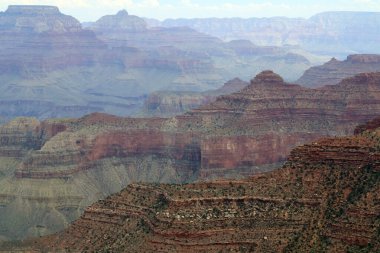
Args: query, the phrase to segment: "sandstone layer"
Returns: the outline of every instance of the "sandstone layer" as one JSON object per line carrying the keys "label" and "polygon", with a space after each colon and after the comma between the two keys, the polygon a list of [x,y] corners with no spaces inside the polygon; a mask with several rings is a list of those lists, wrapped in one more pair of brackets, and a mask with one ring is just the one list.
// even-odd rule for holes
{"label": "sandstone layer", "polygon": [[298,147],[292,151],[287,162],[281,169],[242,180],[220,181],[182,185],[165,185],[133,184],[122,191],[96,203],[85,210],[84,214],[65,231],[49,237],[38,239],[29,243],[33,249],[45,252],[58,251],[100,252],[104,251],[119,252],[380,252],[380,242],[380,124],[375,129],[373,121],[368,128],[356,136],[319,139],[313,143]]}
{"label": "sandstone layer", "polygon": [[77,119],[38,121],[34,119],[21,119],[0,127],[1,148],[0,187],[1,204],[0,221],[2,229],[0,235],[5,239],[21,239],[29,236],[44,235],[61,230],[80,215],[87,206],[96,201],[120,190],[132,182],[183,183],[221,178],[240,178],[271,170],[281,165],[294,147],[317,139],[323,136],[339,136],[352,133],[356,126],[376,117],[380,112],[380,73],[361,74],[343,81],[337,85],[314,89],[305,88],[298,85],[285,83],[281,77],[271,71],[265,71],[255,77],[247,87],[237,93],[218,97],[216,101],[183,115],[170,118],[125,118],[97,113]]}

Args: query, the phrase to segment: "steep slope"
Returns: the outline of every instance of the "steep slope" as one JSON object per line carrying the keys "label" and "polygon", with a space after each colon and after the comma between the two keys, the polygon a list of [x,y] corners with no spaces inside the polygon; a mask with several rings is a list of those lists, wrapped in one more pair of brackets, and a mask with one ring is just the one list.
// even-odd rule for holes
{"label": "steep slope", "polygon": [[39,245],[45,252],[60,250],[77,251],[148,252],[378,252],[380,248],[380,204],[380,169],[379,165],[380,151],[380,124],[376,129],[363,132],[357,136],[329,138],[321,139],[311,144],[298,147],[293,150],[287,162],[281,169],[239,181],[221,181],[183,185],[158,185],[132,184],[122,191],[96,203],[85,210],[84,214],[67,229],[61,233],[35,241],[30,245]]}
{"label": "steep slope", "polygon": [[315,15],[308,19],[298,18],[275,17],[267,18],[250,18],[246,19],[238,18],[170,19],[161,22],[146,20],[151,26],[160,26],[169,27],[186,26],[207,34],[218,37],[226,41],[235,40],[250,40],[255,44],[261,46],[271,46],[298,45],[312,52],[337,56],[341,56],[354,53],[380,53],[376,42],[379,38],[380,12],[352,12],[338,11],[336,12],[326,12]]}
{"label": "steep slope", "polygon": [[3,143],[0,150],[6,150],[1,157],[7,158],[7,149],[18,155],[5,163],[0,163],[3,174],[0,178],[0,191],[2,211],[0,215],[1,230],[0,235],[8,239],[23,238],[34,235],[44,235],[63,229],[90,204],[112,193],[118,192],[132,182],[148,182],[181,183],[218,178],[239,178],[270,170],[281,165],[294,147],[314,140],[323,136],[338,136],[353,132],[356,125],[361,124],[380,114],[380,73],[361,74],[343,81],[339,84],[318,89],[309,89],[297,85],[284,83],[281,77],[270,71],[265,71],[255,77],[247,87],[236,93],[219,97],[213,103],[201,107],[186,114],[167,119],[159,118],[140,119],[136,118],[122,118],[105,114],[92,114],[79,119],[63,120],[51,120],[40,123],[35,120],[29,120],[33,130],[8,130],[9,126],[21,124],[16,122],[2,128],[0,140],[8,138],[22,140],[10,145]]}
{"label": "steep slope", "polygon": [[316,88],[321,87],[325,85],[332,85],[338,83],[345,78],[351,77],[359,73],[374,72],[380,71],[380,55],[368,54],[361,55],[349,55],[346,60],[342,61],[337,60],[334,58],[328,62],[320,66],[311,67],[295,82],[306,87]]}

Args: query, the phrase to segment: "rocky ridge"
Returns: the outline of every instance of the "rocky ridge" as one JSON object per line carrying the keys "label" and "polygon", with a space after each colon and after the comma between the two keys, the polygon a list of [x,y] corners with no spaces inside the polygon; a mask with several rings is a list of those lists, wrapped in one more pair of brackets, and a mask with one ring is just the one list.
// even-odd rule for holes
{"label": "rocky ridge", "polygon": [[351,77],[359,73],[374,72],[380,71],[380,55],[370,54],[364,54],[360,55],[349,55],[346,60],[340,61],[334,58],[328,62],[320,66],[311,67],[295,82],[306,87],[316,88],[321,87],[325,85],[333,85],[338,83],[345,78]]}
{"label": "rocky ridge", "polygon": [[141,114],[145,116],[172,117],[171,116],[179,115],[203,105],[213,102],[218,96],[233,93],[239,91],[249,84],[248,83],[239,79],[240,78],[236,78],[231,80],[226,83],[219,89],[202,92],[172,92],[166,91],[156,92],[149,95],[147,99],[144,103],[144,107]]}
{"label": "rocky ridge", "polygon": [[[30,120],[32,128],[21,134],[16,130],[10,133],[4,125],[1,137],[21,138],[11,148],[18,151],[19,157],[2,156],[0,183],[1,208],[0,219],[2,230],[1,234],[6,239],[24,238],[28,236],[43,235],[59,231],[80,215],[84,208],[96,201],[120,190],[132,182],[182,183],[219,178],[240,178],[271,170],[281,165],[294,147],[317,139],[324,136],[341,136],[354,131],[356,125],[361,124],[377,116],[380,110],[380,73],[361,74],[343,81],[337,85],[314,89],[305,88],[298,85],[285,83],[281,77],[271,71],[265,71],[255,77],[247,87],[236,93],[218,97],[216,101],[185,114],[171,118],[124,118],[98,113],[78,119],[39,121]],[[30,138],[36,145],[27,146],[22,138]],[[4,143],[0,149],[9,150],[8,146]],[[31,208],[20,208],[25,205]]]}
{"label": "rocky ridge", "polygon": [[146,22],[142,19],[136,16],[131,15],[130,16],[126,10],[121,10],[115,15],[109,15],[101,17],[98,21],[93,24],[93,29],[99,30],[103,30],[104,32],[108,32],[111,30],[122,30],[136,32],[141,31],[145,31],[147,30],[147,26]]}
{"label": "rocky ridge", "polygon": [[150,26],[162,26],[167,27],[186,26],[207,34],[218,37],[226,41],[237,40],[249,40],[253,43],[260,46],[274,46],[297,45],[310,51],[335,56],[343,56],[354,53],[380,53],[376,43],[379,37],[379,32],[380,12],[360,12],[338,11],[336,12],[325,12],[314,15],[308,19],[300,18],[275,17],[261,18],[209,18],[187,19],[168,19],[161,22],[154,20],[146,20]]}
{"label": "rocky ridge", "polygon": [[374,128],[376,120],[362,129],[360,135],[320,139],[312,143],[295,148],[282,168],[269,173],[260,174],[248,179],[240,180],[208,182],[184,185],[162,185],[132,184],[122,191],[96,203],[86,209],[83,215],[66,230],[55,235],[35,240],[29,245],[40,245],[35,250],[51,251],[60,250],[64,252],[71,250],[85,251],[150,252],[337,252],[378,252],[380,248],[379,240],[380,222],[380,148],[380,125]]}

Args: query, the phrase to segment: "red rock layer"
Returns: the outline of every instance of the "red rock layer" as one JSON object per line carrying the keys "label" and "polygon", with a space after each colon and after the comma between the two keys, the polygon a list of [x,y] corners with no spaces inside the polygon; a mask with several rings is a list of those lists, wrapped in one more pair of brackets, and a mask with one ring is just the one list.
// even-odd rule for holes
{"label": "red rock layer", "polygon": [[[33,123],[31,130],[14,127],[12,134],[21,140],[12,146],[12,150],[20,153],[14,154],[23,161],[11,171],[5,167],[3,195],[5,199],[2,220],[12,220],[17,218],[12,214],[19,210],[14,193],[21,192],[23,201],[29,206],[46,207],[30,211],[21,217],[37,217],[28,221],[22,231],[27,231],[31,234],[39,232],[56,231],[78,216],[83,208],[105,195],[116,192],[134,181],[176,183],[180,183],[224,177],[235,178],[252,175],[272,169],[284,160],[294,146],[315,140],[322,136],[351,134],[357,125],[365,122],[380,113],[380,77],[378,73],[362,74],[344,81],[337,85],[313,90],[282,82],[282,78],[272,72],[268,71],[257,76],[248,87],[237,93],[219,97],[215,102],[187,114],[168,119],[158,118],[124,118],[98,113],[74,120],[61,120]],[[354,145],[351,151],[341,158],[336,160],[324,157],[329,152],[321,153],[313,148],[309,153],[315,153],[315,157],[341,165],[338,161],[350,160],[354,166],[358,165],[357,160],[368,156]],[[42,196],[51,196],[58,202],[50,202]],[[6,231],[11,231],[13,226],[11,222],[5,226]],[[71,205],[72,197],[83,200]],[[57,210],[69,219],[60,223],[62,215]],[[0,138],[9,136],[7,132],[0,133]],[[313,156],[303,155],[313,162]],[[50,188],[59,184],[56,188],[51,194]],[[41,223],[46,225],[46,230],[39,227]],[[55,219],[49,223],[51,215],[55,215]],[[10,150],[8,145],[3,145],[4,150]],[[22,238],[22,233],[13,233]],[[39,211],[46,215],[37,216]],[[65,200],[64,204],[60,203],[61,198]],[[40,191],[40,185],[46,186]],[[332,149],[332,154],[337,151]]]}
{"label": "red rock layer", "polygon": [[256,176],[251,179],[192,184],[180,186],[172,185],[131,185],[121,192],[111,196],[87,208],[84,214],[66,230],[56,235],[38,240],[33,243],[48,252],[57,250],[98,251],[105,250],[127,252],[238,252],[378,252],[380,248],[379,220],[380,210],[380,137],[376,130],[367,134],[337,138],[326,138],[294,149],[283,168],[272,172]]}
{"label": "red rock layer", "polygon": [[364,132],[365,131],[370,131],[375,130],[375,129],[380,127],[380,118],[376,118],[376,119],[370,121],[364,124],[360,125],[356,127],[354,133],[356,134],[360,134]]}
{"label": "red rock layer", "polygon": [[[297,85],[284,83],[282,78],[270,71],[265,71],[252,80],[250,85],[238,92],[231,95],[220,96],[216,101],[184,115],[169,119],[152,118],[146,119],[121,118],[104,114],[94,114],[75,121],[69,126],[54,124],[43,126],[49,139],[42,150],[31,153],[16,173],[17,177],[61,177],[63,172],[67,176],[94,167],[95,162],[112,157],[123,158],[127,157],[154,156],[156,160],[165,159],[176,161],[178,171],[187,171],[185,179],[193,172],[203,179],[228,175],[236,176],[240,173],[246,175],[267,169],[276,164],[283,162],[292,148],[323,136],[334,135],[342,135],[353,132],[356,125],[367,121],[380,114],[380,73],[361,74],[343,81],[338,85],[312,90]],[[65,142],[68,147],[60,147],[59,142],[64,137],[50,138],[61,131],[65,136]],[[186,156],[197,157],[190,167],[180,168],[184,164],[190,164]],[[47,147],[59,146],[51,150]]]}

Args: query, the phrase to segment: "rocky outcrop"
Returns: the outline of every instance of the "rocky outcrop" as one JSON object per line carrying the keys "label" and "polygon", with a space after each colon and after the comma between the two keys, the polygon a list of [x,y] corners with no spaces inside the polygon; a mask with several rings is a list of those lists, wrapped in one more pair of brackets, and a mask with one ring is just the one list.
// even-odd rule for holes
{"label": "rocky outcrop", "polygon": [[221,181],[183,185],[158,185],[132,184],[122,191],[96,203],[85,210],[84,214],[67,229],[55,235],[30,242],[34,249],[46,252],[75,250],[79,251],[154,252],[228,252],[232,251],[255,252],[376,252],[380,250],[379,237],[380,163],[380,143],[379,128],[356,136],[335,138],[326,138],[294,149],[285,165],[281,169],[243,180]]}
{"label": "rocky outcrop", "polygon": [[[45,235],[59,230],[78,217],[85,207],[109,194],[117,192],[132,182],[188,183],[197,180],[205,181],[216,178],[240,178],[271,170],[281,165],[294,147],[313,141],[324,136],[340,136],[353,132],[356,126],[376,117],[380,111],[380,73],[361,74],[343,81],[337,85],[314,89],[305,88],[298,85],[285,83],[281,77],[271,71],[264,71],[253,79],[248,86],[233,94],[220,96],[213,102],[180,116],[169,118],[123,118],[100,113],[92,114],[78,119],[66,120],[50,120],[42,123],[36,122],[33,135],[39,146],[30,147],[17,144],[14,148],[22,151],[22,159],[4,156],[5,162],[0,163],[0,182],[2,186],[0,194],[3,198],[0,220],[3,231],[2,235],[8,238],[22,238],[33,235]],[[354,153],[351,158],[356,159],[359,155]],[[24,204],[31,208],[19,208]],[[28,132],[22,136],[28,136]]]}
{"label": "rocky outcrop", "polygon": [[226,83],[220,88],[216,90],[212,90],[203,92],[167,92],[163,91],[150,94],[144,104],[144,107],[141,114],[145,116],[154,116],[165,117],[179,115],[203,105],[213,102],[217,97],[217,96],[234,93],[244,88],[248,83],[243,81],[237,78],[231,80]]}
{"label": "rocky outcrop", "polygon": [[320,66],[313,67],[306,71],[296,82],[301,85],[312,88],[321,87],[325,85],[333,85],[338,83],[345,78],[351,77],[359,73],[374,72],[380,71],[380,55],[366,54],[359,55],[349,55],[346,60],[342,61],[337,60],[334,58],[328,62]]}

